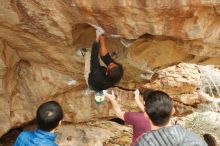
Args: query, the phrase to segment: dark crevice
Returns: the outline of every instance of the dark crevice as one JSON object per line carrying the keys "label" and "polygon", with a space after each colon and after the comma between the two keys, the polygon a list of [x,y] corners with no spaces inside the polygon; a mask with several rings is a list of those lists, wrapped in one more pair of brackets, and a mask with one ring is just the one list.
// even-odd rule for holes
{"label": "dark crevice", "polygon": [[122,90],[129,91],[135,91],[137,89],[132,89],[124,87],[118,86],[113,86],[116,87]]}
{"label": "dark crevice", "polygon": [[1,137],[0,140],[0,146],[7,146],[12,145],[15,141],[18,135],[23,131],[22,128],[14,128],[16,129],[12,129]]}
{"label": "dark crevice", "polygon": [[14,143],[17,137],[22,131],[27,130],[34,130],[36,127],[36,120],[33,120],[29,122],[20,126],[21,127],[17,127],[13,129],[12,129],[2,136],[0,138],[0,146],[12,146]]}
{"label": "dark crevice", "polygon": [[112,118],[114,119],[110,119],[110,121],[115,122],[122,125],[125,125],[125,123],[122,119],[118,118]]}

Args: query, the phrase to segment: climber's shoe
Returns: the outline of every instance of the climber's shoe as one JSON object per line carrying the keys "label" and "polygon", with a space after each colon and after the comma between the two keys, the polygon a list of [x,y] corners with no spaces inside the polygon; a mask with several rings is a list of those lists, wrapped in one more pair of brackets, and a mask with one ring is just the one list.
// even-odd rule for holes
{"label": "climber's shoe", "polygon": [[103,91],[99,91],[101,92],[96,92],[95,95],[95,102],[98,104],[102,104],[104,102],[105,98],[104,93],[103,95]]}

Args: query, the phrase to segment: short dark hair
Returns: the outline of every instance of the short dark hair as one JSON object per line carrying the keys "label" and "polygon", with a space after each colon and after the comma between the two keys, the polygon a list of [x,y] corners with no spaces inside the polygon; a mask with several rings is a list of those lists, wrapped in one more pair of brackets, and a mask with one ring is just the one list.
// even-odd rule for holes
{"label": "short dark hair", "polygon": [[111,80],[117,83],[118,82],[120,81],[123,75],[124,70],[123,69],[122,65],[118,64],[117,65],[117,66],[112,68],[111,71],[110,69],[108,75]]}
{"label": "short dark hair", "polygon": [[165,126],[169,121],[171,117],[172,113],[173,106],[173,102],[170,96],[167,94],[165,92],[156,90],[149,93],[144,94],[145,106],[146,113],[147,113],[150,119],[153,123],[154,125],[159,126]]}
{"label": "short dark hair", "polygon": [[156,90],[150,89],[144,89],[143,94],[143,99],[145,103],[147,100],[148,95],[152,92]]}
{"label": "short dark hair", "polygon": [[45,131],[50,131],[57,127],[59,123],[63,118],[63,111],[60,105],[60,104],[55,101],[50,101],[45,103],[44,103],[38,108],[36,118],[38,126],[38,129]]}

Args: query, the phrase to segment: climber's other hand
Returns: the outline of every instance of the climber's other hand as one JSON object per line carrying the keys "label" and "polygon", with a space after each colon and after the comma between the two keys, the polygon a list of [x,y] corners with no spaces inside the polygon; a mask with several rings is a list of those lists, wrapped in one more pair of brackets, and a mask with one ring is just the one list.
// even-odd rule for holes
{"label": "climber's other hand", "polygon": [[106,89],[105,91],[104,89],[103,93],[105,97],[106,97],[110,100],[115,100],[116,97],[115,96],[114,91],[112,91],[112,94],[107,93]]}

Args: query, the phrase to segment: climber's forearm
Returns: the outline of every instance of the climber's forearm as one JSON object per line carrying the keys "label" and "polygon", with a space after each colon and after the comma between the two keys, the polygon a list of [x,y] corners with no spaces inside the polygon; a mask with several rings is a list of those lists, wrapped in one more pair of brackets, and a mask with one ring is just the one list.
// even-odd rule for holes
{"label": "climber's forearm", "polygon": [[145,108],[143,103],[138,99],[137,101],[137,99],[135,100],[138,106],[141,110],[143,112],[145,112]]}
{"label": "climber's forearm", "polygon": [[123,120],[124,120],[124,114],[125,112],[121,110],[120,106],[117,102],[116,100],[110,100],[111,103],[115,112],[117,117]]}
{"label": "climber's forearm", "polygon": [[99,50],[100,56],[105,56],[108,52],[106,45],[105,36],[101,35],[100,38],[100,49]]}

